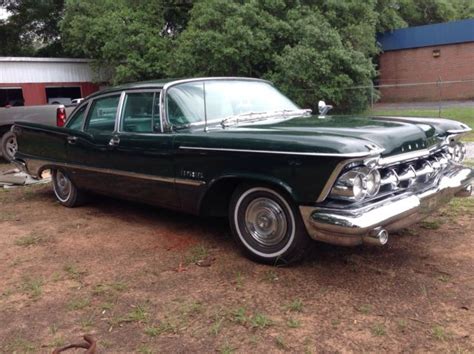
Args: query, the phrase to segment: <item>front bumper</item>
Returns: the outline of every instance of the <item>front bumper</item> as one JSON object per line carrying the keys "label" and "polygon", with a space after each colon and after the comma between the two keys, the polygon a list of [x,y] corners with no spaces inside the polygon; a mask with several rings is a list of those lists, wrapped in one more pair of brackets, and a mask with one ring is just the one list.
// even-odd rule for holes
{"label": "front bumper", "polygon": [[380,230],[390,232],[405,228],[427,217],[440,206],[444,205],[454,196],[466,197],[471,195],[473,172],[470,168],[458,165],[446,172],[440,179],[436,186],[424,191],[407,193],[393,197],[387,200],[383,200],[364,207],[339,209],[311,206],[300,206],[300,211],[308,233],[312,239],[328,243],[347,246],[352,246],[364,243],[374,243],[374,237],[378,237]]}

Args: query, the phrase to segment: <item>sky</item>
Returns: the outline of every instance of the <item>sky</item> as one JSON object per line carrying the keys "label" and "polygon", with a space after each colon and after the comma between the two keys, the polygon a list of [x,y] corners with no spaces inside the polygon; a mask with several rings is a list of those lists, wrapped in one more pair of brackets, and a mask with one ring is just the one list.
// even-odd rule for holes
{"label": "sky", "polygon": [[9,16],[8,12],[5,9],[1,8],[0,9],[0,20],[5,19]]}

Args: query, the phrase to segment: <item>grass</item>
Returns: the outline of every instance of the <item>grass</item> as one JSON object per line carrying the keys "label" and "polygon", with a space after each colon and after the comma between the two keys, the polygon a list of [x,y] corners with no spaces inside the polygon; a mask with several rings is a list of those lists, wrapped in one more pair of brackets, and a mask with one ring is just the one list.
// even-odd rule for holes
{"label": "grass", "polygon": [[89,306],[90,304],[90,299],[88,298],[76,298],[72,300],[67,304],[67,309],[72,311],[75,310],[80,310],[85,308]]}
{"label": "grass", "polygon": [[283,350],[288,348],[282,336],[277,336],[275,339],[275,343],[278,348]]}
{"label": "grass", "polygon": [[301,322],[299,320],[291,318],[289,318],[287,322],[287,326],[290,328],[297,328],[301,327]]}
{"label": "grass", "polygon": [[420,224],[421,228],[426,229],[432,230],[436,230],[440,228],[442,223],[439,221],[422,221]]}
{"label": "grass", "polygon": [[195,263],[208,257],[209,256],[209,252],[205,245],[199,245],[197,246],[192,248],[189,252],[186,258],[186,263],[188,264]]}
{"label": "grass", "polygon": [[364,304],[357,308],[357,310],[361,313],[365,315],[368,315],[372,310],[372,306],[368,304]]}
{"label": "grass", "polygon": [[450,336],[449,335],[442,326],[436,326],[432,328],[431,333],[434,338],[440,341],[444,341],[448,339],[449,339]]}
{"label": "grass", "polygon": [[302,312],[303,308],[303,303],[301,299],[294,299],[294,300],[285,306],[285,309],[292,312]]}
{"label": "grass", "polygon": [[33,232],[33,233],[17,238],[14,242],[16,246],[25,247],[35,246],[40,244],[44,242],[44,239],[42,235]]}
{"label": "grass", "polygon": [[24,292],[27,293],[30,298],[34,299],[38,299],[42,294],[42,292],[43,280],[39,278],[30,278],[28,277],[23,280],[21,287]]}
{"label": "grass", "polygon": [[259,313],[257,313],[250,318],[250,324],[252,328],[258,328],[262,329],[270,326],[273,324],[272,320],[267,317],[266,315]]}
{"label": "grass", "polygon": [[75,280],[79,280],[88,273],[86,272],[88,271],[78,269],[76,265],[72,264],[66,264],[63,269],[71,279]]}
{"label": "grass", "polygon": [[[447,108],[442,108],[441,117],[446,118],[457,120],[462,122],[466,124],[472,128],[474,127],[474,108],[470,107],[445,107]],[[371,114],[376,115],[384,115],[388,116],[392,115],[401,116],[429,117],[438,117],[439,113],[438,109],[425,109],[422,108],[418,109],[400,109],[384,110],[376,109],[370,112]],[[463,141],[474,141],[474,132],[472,131],[464,136]]]}
{"label": "grass", "polygon": [[372,334],[376,336],[384,336],[386,334],[386,330],[384,326],[381,324],[375,324],[371,329]]}
{"label": "grass", "polygon": [[104,283],[96,284],[93,288],[92,293],[94,296],[113,297],[118,293],[121,292],[125,291],[127,288],[127,284],[126,284],[122,282],[113,282],[109,283]]}
{"label": "grass", "polygon": [[10,341],[6,346],[2,348],[2,351],[5,350],[5,352],[14,353],[27,353],[36,351],[35,349],[35,345],[27,340],[23,339],[24,338],[17,337]]}

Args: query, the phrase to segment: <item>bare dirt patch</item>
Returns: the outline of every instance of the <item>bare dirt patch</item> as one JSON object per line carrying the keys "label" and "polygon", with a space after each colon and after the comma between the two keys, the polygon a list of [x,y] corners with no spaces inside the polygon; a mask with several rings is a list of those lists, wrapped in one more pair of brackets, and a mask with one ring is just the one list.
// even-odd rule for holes
{"label": "bare dirt patch", "polygon": [[[84,333],[92,333],[97,340],[101,352],[243,352],[395,352],[474,352],[474,282],[473,199],[456,200],[429,220],[392,237],[387,248],[342,248],[318,244],[303,263],[287,268],[277,268],[256,264],[244,258],[233,244],[226,221],[200,218],[99,196],[82,208],[68,209],[57,204],[48,184],[0,191],[0,335],[0,341],[3,352],[51,351],[53,347],[78,341]],[[195,264],[202,259],[204,267]]]}

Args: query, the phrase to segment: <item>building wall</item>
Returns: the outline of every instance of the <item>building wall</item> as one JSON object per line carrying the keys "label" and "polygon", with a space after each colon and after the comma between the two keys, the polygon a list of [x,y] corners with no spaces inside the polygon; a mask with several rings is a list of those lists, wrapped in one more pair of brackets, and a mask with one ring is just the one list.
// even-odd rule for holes
{"label": "building wall", "polygon": [[46,87],[81,87],[81,93],[83,98],[99,90],[99,85],[88,82],[43,82],[41,83],[0,83],[0,87],[17,88],[21,88],[23,93],[23,97],[25,102],[25,106],[40,105],[47,104],[46,91]]}
{"label": "building wall", "polygon": [[[380,85],[409,85],[394,87],[381,87],[381,101],[386,102],[431,100],[461,100],[474,98],[474,42],[456,44],[388,51],[380,55]],[[439,50],[439,57],[432,56],[434,50]],[[463,81],[449,83],[449,81]],[[441,84],[436,83],[441,80]],[[409,84],[417,84],[412,86]]]}

